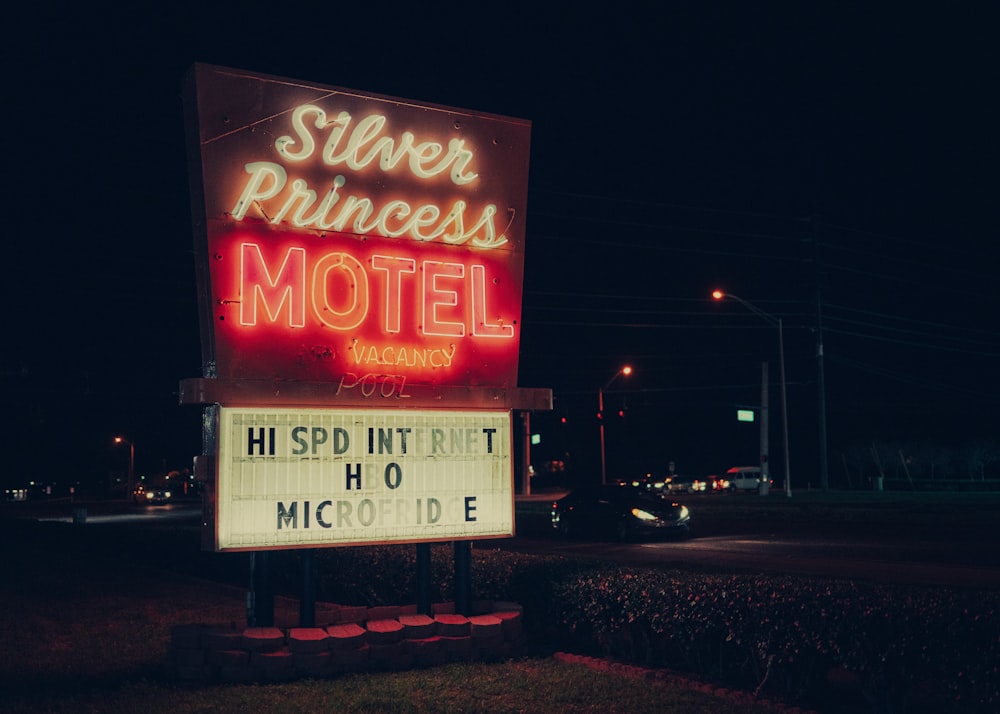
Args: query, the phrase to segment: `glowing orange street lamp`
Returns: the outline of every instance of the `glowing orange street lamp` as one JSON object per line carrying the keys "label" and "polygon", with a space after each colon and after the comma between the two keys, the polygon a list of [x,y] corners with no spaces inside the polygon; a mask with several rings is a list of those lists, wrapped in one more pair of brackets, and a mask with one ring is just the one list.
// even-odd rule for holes
{"label": "glowing orange street lamp", "polygon": [[780,380],[783,428],[783,448],[784,452],[785,488],[786,496],[791,497],[788,436],[788,428],[785,369],[783,338],[783,325],[782,320],[764,311],[736,295],[717,289],[712,292],[712,297],[718,301],[728,298],[741,304],[769,324],[778,328],[779,348]]}
{"label": "glowing orange street lamp", "polygon": [[633,371],[631,366],[626,365],[615,372],[604,386],[599,389],[598,395],[599,399],[600,439],[601,463],[601,481],[602,485],[606,483],[606,461],[605,438],[605,428],[603,416],[604,407],[603,394],[619,376],[629,376]]}
{"label": "glowing orange street lamp", "polygon": [[134,444],[130,441],[121,436],[116,436],[113,443],[120,444],[127,444],[129,447],[129,459],[127,477],[127,484],[125,496],[126,500],[132,499],[132,495],[134,478]]}

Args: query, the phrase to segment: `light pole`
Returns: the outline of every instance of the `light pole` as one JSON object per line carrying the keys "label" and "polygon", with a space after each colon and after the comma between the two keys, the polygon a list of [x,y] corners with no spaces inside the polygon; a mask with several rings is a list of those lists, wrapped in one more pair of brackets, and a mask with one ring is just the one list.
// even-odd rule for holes
{"label": "light pole", "polygon": [[601,481],[602,485],[606,484],[606,456],[605,441],[604,404],[603,397],[604,393],[619,376],[629,376],[632,372],[632,368],[626,365],[615,372],[603,387],[599,389],[598,395],[599,401],[600,439],[601,465]]}
{"label": "light pole", "polygon": [[736,301],[764,320],[769,324],[778,328],[779,350],[779,362],[782,410],[785,483],[785,493],[787,497],[791,497],[788,434],[788,426],[785,367],[783,340],[783,325],[782,320],[764,311],[736,295],[716,289],[711,296],[718,301],[728,298]]}
{"label": "light pole", "polygon": [[127,483],[125,497],[126,500],[130,500],[132,496],[134,477],[134,458],[135,452],[133,443],[121,436],[116,436],[113,441],[117,444],[127,444],[129,448],[129,458],[127,476]]}

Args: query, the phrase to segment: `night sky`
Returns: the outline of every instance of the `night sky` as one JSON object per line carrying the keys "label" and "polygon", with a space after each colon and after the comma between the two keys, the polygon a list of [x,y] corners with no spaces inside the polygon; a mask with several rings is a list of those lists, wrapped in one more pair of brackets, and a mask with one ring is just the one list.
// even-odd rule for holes
{"label": "night sky", "polygon": [[773,468],[780,470],[777,329],[735,302],[714,303],[708,294],[718,286],[783,321],[793,482],[817,484],[817,324],[822,324],[830,483],[842,485],[842,460],[852,447],[877,442],[960,446],[1000,435],[1000,304],[997,212],[996,13],[984,8],[919,8],[908,2],[847,9],[843,3],[610,3],[586,10],[573,3],[466,5],[283,3],[164,3],[151,10],[120,4],[21,3],[6,20],[11,39],[5,76],[7,251],[3,284],[8,328],[2,355],[8,464],[2,481],[95,479],[118,459],[111,437],[123,433],[135,443],[138,472],[186,466],[200,449],[200,410],[177,405],[178,382],[201,373],[181,86],[186,70],[196,61],[531,120],[532,132],[520,386],[553,388],[556,411],[534,416],[545,456],[563,453],[582,471],[593,469],[598,389],[626,362],[636,374],[609,387],[607,398],[609,474],[662,471],[672,459],[681,471],[704,474],[758,459],[756,427],[736,422],[736,407],[759,403],[761,362],[769,362]]}

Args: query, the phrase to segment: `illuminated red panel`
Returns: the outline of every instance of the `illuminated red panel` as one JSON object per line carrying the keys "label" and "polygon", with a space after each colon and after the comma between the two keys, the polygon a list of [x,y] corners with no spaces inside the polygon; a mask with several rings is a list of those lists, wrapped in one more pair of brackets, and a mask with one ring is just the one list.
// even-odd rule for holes
{"label": "illuminated red panel", "polygon": [[214,241],[212,275],[216,354],[234,375],[326,381],[372,373],[406,376],[414,384],[494,384],[498,377],[513,384],[517,372],[498,373],[498,366],[517,367],[521,283],[508,253],[493,255],[430,244],[411,244],[375,237],[360,238],[333,233],[310,242],[291,232],[280,236],[268,228],[241,225]]}

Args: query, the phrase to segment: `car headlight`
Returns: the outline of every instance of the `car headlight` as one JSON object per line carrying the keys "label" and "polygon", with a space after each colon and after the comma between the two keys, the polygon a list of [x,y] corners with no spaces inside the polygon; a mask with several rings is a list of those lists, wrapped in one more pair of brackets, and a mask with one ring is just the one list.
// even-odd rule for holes
{"label": "car headlight", "polygon": [[170,491],[166,491],[164,494],[164,497],[168,499],[171,498],[171,493]]}
{"label": "car headlight", "polygon": [[639,508],[631,508],[631,514],[638,519],[646,521],[657,520],[657,516]]}
{"label": "car headlight", "polygon": [[151,500],[154,498],[154,494],[151,492],[147,492],[145,495],[145,496],[147,500]]}
{"label": "car headlight", "polygon": [[679,513],[679,519],[683,520],[689,518],[689,511],[686,506],[682,506]]}

